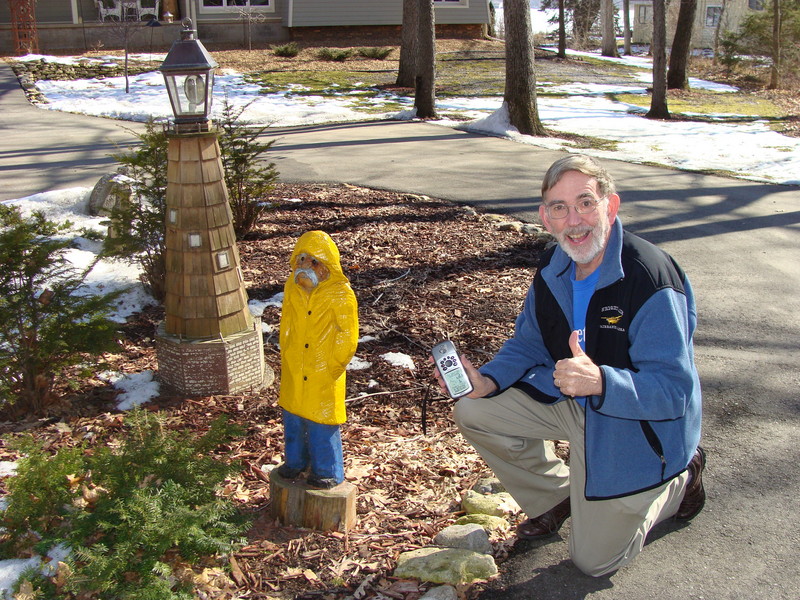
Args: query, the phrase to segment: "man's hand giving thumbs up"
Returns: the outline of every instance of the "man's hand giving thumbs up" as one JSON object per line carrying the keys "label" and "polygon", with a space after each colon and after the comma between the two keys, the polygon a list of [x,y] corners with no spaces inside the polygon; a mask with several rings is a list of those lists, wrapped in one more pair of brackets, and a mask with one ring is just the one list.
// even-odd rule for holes
{"label": "man's hand giving thumbs up", "polygon": [[570,336],[569,343],[573,357],[560,360],[556,363],[553,375],[555,384],[565,396],[586,396],[602,394],[602,377],[600,368],[587,356],[580,346],[578,331],[573,331]]}

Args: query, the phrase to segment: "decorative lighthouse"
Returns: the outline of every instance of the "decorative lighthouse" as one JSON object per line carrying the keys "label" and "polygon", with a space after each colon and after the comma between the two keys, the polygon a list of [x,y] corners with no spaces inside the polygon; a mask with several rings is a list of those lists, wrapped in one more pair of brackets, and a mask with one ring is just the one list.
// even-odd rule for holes
{"label": "decorative lighthouse", "polygon": [[160,380],[178,392],[187,395],[233,394],[271,384],[275,376],[264,360],[260,321],[250,314],[236,242],[217,133],[210,128],[208,118],[212,102],[214,70],[217,64],[195,36],[191,21],[186,19],[180,40],[175,42],[161,66],[175,117],[173,129],[168,134],[167,188],[165,218],[166,233],[165,320],[159,327],[156,338]]}

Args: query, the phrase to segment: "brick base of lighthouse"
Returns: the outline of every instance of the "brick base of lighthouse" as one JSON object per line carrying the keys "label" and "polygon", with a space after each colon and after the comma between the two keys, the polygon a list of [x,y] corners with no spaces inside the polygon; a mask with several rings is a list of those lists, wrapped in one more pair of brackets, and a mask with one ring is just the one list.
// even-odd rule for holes
{"label": "brick base of lighthouse", "polygon": [[253,329],[218,339],[201,340],[182,338],[166,333],[162,322],[156,334],[156,345],[159,379],[169,388],[178,393],[188,396],[200,396],[216,394],[235,394],[267,387],[274,381],[274,371],[264,362],[263,343],[260,320],[256,319]]}

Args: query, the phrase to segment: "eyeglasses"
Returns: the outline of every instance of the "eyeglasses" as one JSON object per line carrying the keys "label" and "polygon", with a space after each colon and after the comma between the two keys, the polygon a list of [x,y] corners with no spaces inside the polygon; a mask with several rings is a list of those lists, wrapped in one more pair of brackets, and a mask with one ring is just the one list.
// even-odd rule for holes
{"label": "eyeglasses", "polygon": [[567,217],[571,206],[579,214],[589,214],[597,210],[598,205],[607,198],[603,198],[599,200],[587,198],[574,205],[569,205],[562,202],[556,202],[544,205],[545,211],[549,218],[554,219],[562,219]]}

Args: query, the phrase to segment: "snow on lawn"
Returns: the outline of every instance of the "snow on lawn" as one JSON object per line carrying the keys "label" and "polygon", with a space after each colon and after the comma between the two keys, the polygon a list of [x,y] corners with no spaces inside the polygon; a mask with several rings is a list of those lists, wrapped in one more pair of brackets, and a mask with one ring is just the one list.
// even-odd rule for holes
{"label": "snow on lawn", "polygon": [[[647,56],[608,58],[595,53],[568,51],[572,55],[619,62],[642,69],[625,85],[538,83],[541,94],[538,100],[539,116],[545,127],[557,132],[576,133],[617,143],[614,150],[580,149],[582,153],[636,163],[643,162],[690,170],[720,170],[742,178],[782,184],[800,184],[800,140],[773,132],[765,120],[741,123],[723,122],[737,116],[728,114],[708,115],[710,122],[660,121],[643,118],[644,108],[611,100],[609,94],[645,94],[652,81],[652,62]],[[374,90],[366,113],[363,97],[347,93],[318,96],[304,95],[302,86],[291,86],[279,92],[262,93],[259,85],[247,82],[243,75],[227,70],[215,77],[215,116],[219,116],[225,97],[233,107],[244,108],[241,121],[271,127],[283,127],[336,122],[390,119],[409,120],[415,117],[412,99]],[[124,77],[69,81],[39,81],[36,85],[47,101],[41,108],[135,121],[169,118],[171,111],[161,73],[150,72],[129,77],[130,93],[126,93]],[[441,118],[437,124],[483,134],[505,137],[516,142],[569,151],[575,147],[572,142],[558,138],[539,138],[521,135],[510,125],[500,97],[437,98],[436,106]],[[720,94],[737,91],[729,86],[693,79],[690,84],[696,89],[706,89]],[[29,59],[65,62],[70,58],[33,55]],[[465,116],[473,121],[463,123]]]}

